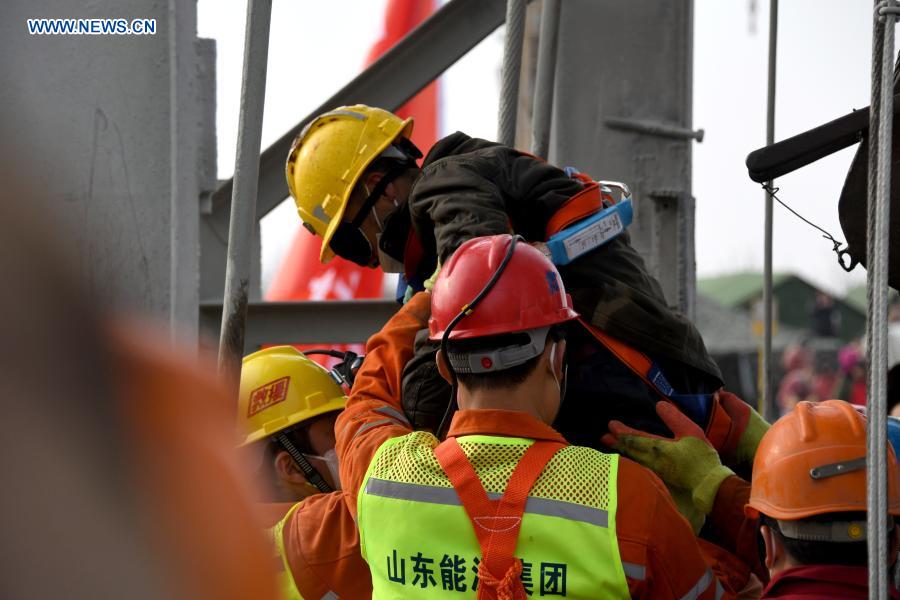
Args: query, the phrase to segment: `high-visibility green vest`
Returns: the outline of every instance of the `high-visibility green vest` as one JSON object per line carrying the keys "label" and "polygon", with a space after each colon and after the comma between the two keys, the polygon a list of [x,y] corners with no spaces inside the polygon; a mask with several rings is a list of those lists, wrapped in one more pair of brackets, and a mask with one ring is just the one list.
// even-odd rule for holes
{"label": "high-visibility green vest", "polygon": [[301,503],[298,502],[290,509],[283,519],[267,530],[276,551],[276,560],[280,561],[282,569],[279,574],[279,587],[281,590],[281,598],[284,600],[303,600],[294,580],[286,555],[283,537],[283,532],[285,525],[292,515],[299,507]]}
{"label": "high-visibility green vest", "polygon": [[[415,432],[383,443],[372,460],[358,497],[358,522],[362,554],[372,570],[373,598],[475,598],[480,548],[471,522],[433,452],[439,441],[428,432]],[[617,456],[578,446],[567,446],[556,453],[530,491],[515,553],[522,563],[521,579],[526,591],[535,597],[552,596],[572,598],[629,598],[629,593],[615,534]],[[533,442],[527,439],[476,435],[457,438],[492,501],[500,497],[519,459]]]}

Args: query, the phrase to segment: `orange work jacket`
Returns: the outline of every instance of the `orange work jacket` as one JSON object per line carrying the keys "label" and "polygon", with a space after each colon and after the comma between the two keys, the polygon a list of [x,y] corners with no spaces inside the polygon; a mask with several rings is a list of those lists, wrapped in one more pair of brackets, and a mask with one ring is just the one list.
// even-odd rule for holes
{"label": "orange work jacket", "polygon": [[[622,456],[619,461],[617,486],[618,502],[616,525],[619,549],[631,595],[636,598],[677,599],[688,597],[703,599],[730,597],[733,593],[712,575],[689,524],[677,511],[663,483],[653,473]],[[346,408],[336,422],[337,449],[346,504],[355,519],[356,513],[356,497],[372,459],[381,444],[391,438],[408,434],[412,429],[402,411],[400,399],[402,369],[413,353],[413,343],[416,333],[426,325],[430,310],[430,293],[420,293],[411,299],[367,344],[366,359],[358,374]],[[455,415],[448,435],[459,436],[478,434],[507,436],[534,439],[556,439],[562,436],[549,426],[526,414],[499,410],[462,410]]]}
{"label": "orange work jacket", "polygon": [[[282,531],[282,538],[285,554],[295,586],[303,598],[328,598],[337,597],[347,600],[358,600],[371,598],[372,588],[368,566],[361,556],[356,525],[347,508],[342,491],[310,496],[297,504],[285,503],[266,505],[260,509],[261,526],[268,529],[288,515]],[[280,557],[278,567],[282,568]]]}

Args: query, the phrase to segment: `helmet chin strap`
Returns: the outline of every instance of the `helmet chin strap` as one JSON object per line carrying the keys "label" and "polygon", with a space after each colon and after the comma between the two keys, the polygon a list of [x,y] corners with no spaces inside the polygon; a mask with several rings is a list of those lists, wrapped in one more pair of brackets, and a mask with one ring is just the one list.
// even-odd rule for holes
{"label": "helmet chin strap", "polygon": [[410,168],[409,164],[403,163],[398,163],[383,174],[381,178],[371,191],[363,184],[367,192],[367,196],[359,210],[355,216],[350,222],[352,226],[358,228],[372,210],[375,204],[383,194],[388,185]]}
{"label": "helmet chin strap", "polygon": [[[385,232],[384,231],[384,225],[382,221],[378,215],[377,206],[377,199],[376,204],[372,206],[371,212],[381,233]],[[367,185],[363,182],[363,186],[368,198],[372,195]],[[391,199],[396,209],[399,206],[396,197]]]}
{"label": "helmet chin strap", "polygon": [[458,384],[456,373],[449,358],[447,343],[453,330],[461,320],[472,313],[477,306],[496,284],[512,258],[517,243],[525,239],[518,235],[512,235],[506,253],[497,268],[483,288],[469,303],[462,307],[461,311],[453,318],[446,328],[440,340],[440,350],[446,362],[451,378],[451,396],[445,411],[435,435],[440,439],[444,439],[449,423],[449,419],[458,407],[456,395]]}

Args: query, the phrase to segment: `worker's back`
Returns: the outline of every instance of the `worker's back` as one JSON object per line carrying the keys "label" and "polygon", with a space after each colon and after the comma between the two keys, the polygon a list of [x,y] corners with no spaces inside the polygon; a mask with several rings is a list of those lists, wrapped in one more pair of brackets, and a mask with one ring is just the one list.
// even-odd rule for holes
{"label": "worker's back", "polygon": [[[358,514],[363,554],[373,572],[374,598],[436,597],[453,591],[474,598],[478,583],[479,544],[465,509],[434,452],[439,442],[430,433],[417,432],[385,442],[371,464],[359,498]],[[565,446],[557,451],[529,492],[515,554],[522,562],[521,579],[526,591],[536,596],[553,595],[575,598],[629,598],[628,587],[619,554],[615,530],[617,456],[578,446]],[[460,446],[479,477],[490,499],[495,501],[504,493],[512,473],[533,441],[520,438],[472,435],[457,438]],[[478,524],[486,529],[500,531],[513,525],[496,516],[494,522]]]}

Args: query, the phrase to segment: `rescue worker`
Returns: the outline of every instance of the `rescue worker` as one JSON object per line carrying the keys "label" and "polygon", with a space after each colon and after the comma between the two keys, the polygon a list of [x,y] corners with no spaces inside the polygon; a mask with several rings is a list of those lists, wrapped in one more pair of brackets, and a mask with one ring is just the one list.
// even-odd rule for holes
{"label": "rescue worker", "polygon": [[[578,317],[556,269],[540,251],[506,234],[465,241],[440,272],[432,293],[418,293],[368,342],[366,358],[336,429],[338,454],[350,509],[358,522],[364,559],[370,564],[375,598],[464,597],[523,599],[528,595],[579,598],[721,598],[726,592],[707,567],[688,523],[679,515],[663,484],[650,472],[624,457],[570,444],[551,426],[562,403],[566,385],[566,325]],[[413,430],[402,414],[399,398],[402,369],[412,355],[415,335],[427,324],[433,340],[446,342],[437,359],[442,376],[457,383],[459,410],[453,417],[446,440],[441,443],[432,433]]]}
{"label": "rescue worker", "polygon": [[[853,405],[837,399],[820,402],[799,402],[793,411],[776,422],[761,439],[755,455],[752,486],[732,474],[720,464],[717,455],[694,424],[661,403],[657,409],[678,433],[673,441],[636,431],[616,422],[609,426],[616,440],[605,440],[656,472],[671,486],[688,490],[697,508],[715,506],[713,519],[733,533],[732,542],[742,541],[746,558],[748,530],[758,532],[760,559],[772,577],[762,598],[867,598],[866,492],[865,459],[866,451],[865,416]],[[900,515],[900,491],[895,450],[889,446],[888,469],[888,505],[890,515]],[[890,561],[895,562],[900,536],[891,516],[887,532]],[[900,598],[896,590],[891,590],[893,598]],[[736,513],[743,506],[744,517]]]}
{"label": "rescue worker", "polygon": [[[409,140],[414,124],[380,108],[359,105],[342,107],[314,118],[297,137],[286,161],[287,182],[305,228],[322,238],[320,258],[325,263],[336,254],[360,265],[403,274],[410,291],[423,289],[463,242],[474,237],[515,232],[536,244],[580,221],[616,204],[612,193],[583,174],[570,175],[562,169],[521,151],[457,132],[435,143],[418,167],[421,152]],[[661,395],[685,401],[687,412],[708,428],[716,447],[731,443],[723,438],[728,432],[740,436],[710,395],[722,386],[721,374],[693,324],[669,308],[658,282],[651,276],[624,232],[558,269],[587,328],[569,335],[572,363],[570,396],[556,424],[571,443],[595,446],[611,417],[660,433],[667,433],[652,408]],[[438,374],[434,358],[436,348],[424,330],[418,338],[414,360],[406,368],[402,393],[405,412],[417,429],[438,430],[446,411],[449,387]]]}
{"label": "rescue worker", "polygon": [[[698,540],[705,556],[719,577],[728,581],[730,588],[739,591],[739,597],[758,598],[769,575],[759,557],[757,538],[758,521],[745,515],[744,508],[750,497],[750,483],[722,464],[723,460],[699,427],[670,403],[660,401],[655,408],[661,420],[673,434],[674,438],[666,438],[632,428],[618,421],[609,423],[610,432],[603,437],[603,443],[652,470],[664,481],[681,513],[705,539]],[[760,441],[769,427],[759,414],[733,394],[719,392],[720,401],[734,416],[734,422],[743,422],[748,435],[743,436],[743,443],[733,450],[728,462],[741,465],[752,464]]]}
{"label": "rescue worker", "polygon": [[337,416],[344,407],[346,399],[342,389],[328,371],[291,346],[276,346],[248,355],[243,361],[238,412],[243,447],[257,456],[257,478],[268,505],[261,508],[262,518],[277,552],[283,596],[286,600],[316,599],[333,596],[350,599],[371,597],[371,584],[367,566],[360,556],[357,530],[340,491],[340,481],[335,450],[334,426]]}
{"label": "rescue worker", "polygon": [[[776,422],[761,442],[754,465],[751,496],[747,508],[749,514],[759,517],[760,531],[765,549],[765,564],[773,576],[762,598],[868,598],[866,502],[866,420],[850,404],[837,399],[819,403],[800,402],[794,411]],[[874,534],[888,537],[889,556],[875,559],[895,561],[900,541],[894,516],[900,515],[900,488],[897,480],[898,468],[895,454],[889,446],[887,466],[888,490],[888,529]],[[891,598],[900,598],[900,593],[891,588]]]}

